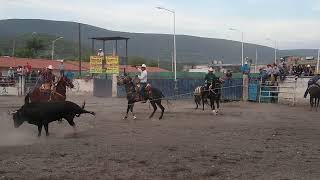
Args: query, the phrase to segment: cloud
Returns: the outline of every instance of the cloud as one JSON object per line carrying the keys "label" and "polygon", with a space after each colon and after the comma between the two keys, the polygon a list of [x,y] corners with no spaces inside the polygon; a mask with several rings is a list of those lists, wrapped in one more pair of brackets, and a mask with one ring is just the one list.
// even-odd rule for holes
{"label": "cloud", "polygon": [[[228,31],[230,27],[236,28],[244,32],[246,42],[257,43],[271,46],[270,42],[266,42],[265,39],[269,38],[278,40],[281,48],[293,47],[298,48],[308,48],[316,43],[298,43],[293,45],[289,45],[290,42],[297,42],[314,41],[316,37],[320,37],[320,32],[317,30],[320,26],[316,18],[290,18],[282,16],[265,18],[254,14],[256,10],[249,18],[250,12],[246,12],[246,15],[237,14],[236,12],[241,12],[244,7],[239,7],[241,10],[232,12],[228,13],[228,7],[220,1],[204,1],[199,5],[193,2],[175,1],[144,0],[138,1],[121,0],[116,1],[112,0],[92,0],[88,1],[64,0],[0,0],[0,4],[4,5],[0,7],[0,18],[39,18],[55,20],[75,21],[97,26],[112,30],[135,32],[160,33],[172,33],[173,23],[172,14],[157,10],[155,6],[173,7],[176,11],[176,15],[177,33],[206,37],[219,38],[227,38],[237,40],[241,40],[240,33]],[[263,9],[261,6],[262,0],[244,0],[245,4]],[[320,11],[320,1],[316,1],[316,5],[312,6],[314,11]]]}

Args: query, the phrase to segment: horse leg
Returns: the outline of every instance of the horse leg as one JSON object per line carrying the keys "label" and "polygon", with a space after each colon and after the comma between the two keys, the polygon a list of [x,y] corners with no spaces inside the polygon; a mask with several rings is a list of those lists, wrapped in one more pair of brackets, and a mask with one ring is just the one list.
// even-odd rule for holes
{"label": "horse leg", "polygon": [[198,97],[196,96],[194,96],[194,100],[196,104],[196,108],[194,109],[198,109]]}
{"label": "horse leg", "polygon": [[160,115],[159,119],[160,121],[163,117],[164,111],[165,109],[161,103],[161,100],[157,100],[156,103],[161,110],[161,117]]}
{"label": "horse leg", "polygon": [[50,125],[46,122],[45,124],[44,122],[44,127],[46,132],[46,136],[49,136],[48,125]]}
{"label": "horse leg", "polygon": [[154,114],[157,109],[157,107],[154,101],[150,101],[151,104],[153,108],[153,112],[152,113],[149,117],[150,120],[152,118]]}
{"label": "horse leg", "polygon": [[134,104],[132,104],[130,108],[130,110],[133,116],[133,120],[134,120],[138,117],[136,117],[134,112],[133,111]]}
{"label": "horse leg", "polygon": [[316,110],[318,113],[318,110],[320,98],[316,98],[316,103],[315,101],[316,105]]}
{"label": "horse leg", "polygon": [[310,111],[312,111],[313,107],[313,97],[310,96]]}
{"label": "horse leg", "polygon": [[217,111],[215,109],[215,101],[214,97],[210,97],[211,109],[213,114],[216,115],[217,115]]}
{"label": "horse leg", "polygon": [[122,119],[125,120],[128,118],[128,114],[131,107],[129,106],[131,106],[129,102],[128,103],[126,114],[124,118]]}
{"label": "horse leg", "polygon": [[42,136],[41,135],[42,127],[43,126],[42,123],[39,123],[38,126],[38,137]]}
{"label": "horse leg", "polygon": [[205,99],[204,95],[201,96],[202,102],[202,106],[203,106],[202,110],[204,111]]}

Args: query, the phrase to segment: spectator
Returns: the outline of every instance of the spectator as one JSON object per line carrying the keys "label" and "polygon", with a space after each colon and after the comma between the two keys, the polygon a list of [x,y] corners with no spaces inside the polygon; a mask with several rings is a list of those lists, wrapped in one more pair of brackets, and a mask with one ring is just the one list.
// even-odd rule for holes
{"label": "spectator", "polygon": [[32,67],[27,61],[26,68],[27,73],[29,73],[30,75],[32,68]]}
{"label": "spectator", "polygon": [[103,53],[102,49],[99,49],[97,55],[101,57],[105,56],[104,55],[104,51]]}
{"label": "spectator", "polygon": [[15,71],[17,71],[17,75],[20,76],[24,75],[23,74],[23,72],[22,68],[23,70],[22,66],[18,66],[17,70]]}
{"label": "spectator", "polygon": [[268,76],[268,78],[272,78],[271,77],[273,70],[271,65],[269,64],[268,63],[266,70],[266,72]]}
{"label": "spectator", "polygon": [[250,65],[249,67],[247,60],[245,63],[241,68],[242,73],[248,75],[250,74]]}
{"label": "spectator", "polygon": [[31,76],[31,81],[35,81],[37,78],[37,73],[33,70],[32,69]]}
{"label": "spectator", "polygon": [[8,71],[7,76],[9,80],[13,80],[14,78],[14,71],[12,67],[10,67]]}
{"label": "spectator", "polygon": [[232,72],[229,70],[227,70],[226,76],[227,80],[231,80],[232,78]]}
{"label": "spectator", "polygon": [[60,72],[60,76],[63,76],[64,75],[65,67],[64,62],[62,59],[60,62],[59,68]]}
{"label": "spectator", "polygon": [[272,69],[272,74],[274,78],[274,81],[277,81],[278,76],[280,75],[280,71],[277,65],[277,64],[274,63]]}
{"label": "spectator", "polygon": [[259,78],[261,79],[262,83],[263,85],[267,79],[268,81],[269,76],[266,70],[262,68],[260,68],[259,71]]}
{"label": "spectator", "polygon": [[307,76],[313,76],[313,74],[311,66],[308,64],[304,72],[304,75]]}

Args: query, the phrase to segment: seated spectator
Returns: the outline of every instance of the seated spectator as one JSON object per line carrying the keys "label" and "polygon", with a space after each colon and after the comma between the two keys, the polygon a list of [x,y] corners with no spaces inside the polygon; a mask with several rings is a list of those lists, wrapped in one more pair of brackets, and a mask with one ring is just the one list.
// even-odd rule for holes
{"label": "seated spectator", "polygon": [[14,78],[14,71],[12,67],[10,67],[7,74],[7,77],[9,80],[13,80]]}
{"label": "seated spectator", "polygon": [[260,68],[259,71],[259,77],[261,80],[263,85],[265,82],[265,81],[269,79],[269,76],[266,70],[267,69]]}

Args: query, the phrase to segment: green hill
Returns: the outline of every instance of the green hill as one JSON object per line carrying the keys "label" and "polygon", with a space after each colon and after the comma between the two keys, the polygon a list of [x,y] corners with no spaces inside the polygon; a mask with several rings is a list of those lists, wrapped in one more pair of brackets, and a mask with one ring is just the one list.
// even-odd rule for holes
{"label": "green hill", "polygon": [[[78,24],[74,22],[55,21],[31,19],[10,19],[10,20],[0,20],[0,50],[5,54],[11,54],[13,41],[15,38],[17,47],[22,46],[24,37],[29,35],[33,32],[37,32],[37,35],[45,36],[50,40],[56,37],[62,36],[65,38],[57,43],[56,53],[58,58],[73,58],[77,57],[78,48],[77,44],[78,40]],[[160,58],[160,63],[170,64],[172,49],[172,35],[162,34],[154,34],[132,33],[112,31],[94,26],[82,24],[81,29],[83,46],[86,56],[90,55],[90,51],[91,44],[90,37],[105,36],[120,36],[129,37],[129,56],[137,56],[152,59],[156,59]],[[241,42],[220,39],[206,38],[183,35],[177,35],[177,61],[179,65],[186,64],[200,64],[207,63],[213,59],[223,59],[225,63],[240,63],[241,59]],[[244,55],[254,60],[256,48],[258,49],[259,63],[265,63],[272,62],[274,58],[274,50],[269,47],[246,43],[244,46]],[[292,55],[316,56],[316,50],[284,50],[279,52],[279,56]],[[120,54],[124,54],[125,43],[119,42],[119,50]],[[109,42],[106,46],[108,54],[113,51],[113,44]],[[102,48],[102,43],[96,43],[95,48]],[[46,45],[48,53],[52,47],[50,43]]]}

